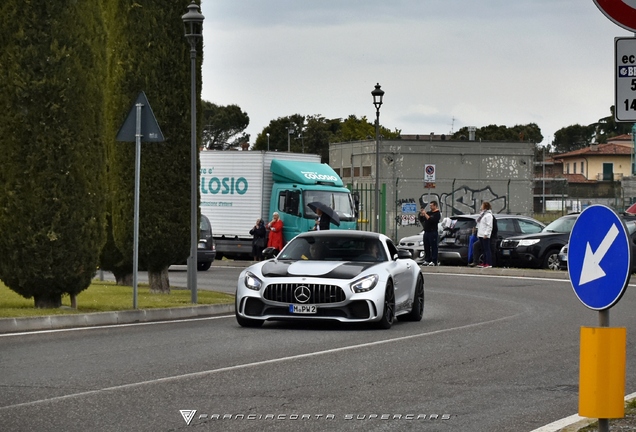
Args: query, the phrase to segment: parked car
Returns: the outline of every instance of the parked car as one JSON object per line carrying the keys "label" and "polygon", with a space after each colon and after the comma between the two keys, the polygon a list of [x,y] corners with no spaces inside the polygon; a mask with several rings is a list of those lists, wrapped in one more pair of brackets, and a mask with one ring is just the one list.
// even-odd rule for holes
{"label": "parked car", "polygon": [[[471,215],[460,215],[451,217],[451,226],[445,229],[440,239],[438,250],[438,259],[441,264],[468,265],[468,252],[469,240],[472,233],[477,224],[478,213]],[[497,221],[498,230],[497,241],[498,246],[502,239],[512,236],[529,233],[536,233],[541,231],[545,225],[539,221],[527,216],[507,214],[493,214]],[[496,250],[495,253],[496,261],[500,261]]]}
{"label": "parked car", "polygon": [[550,223],[539,233],[510,237],[502,241],[500,247],[500,255],[505,264],[516,267],[535,268],[541,268],[555,270],[559,270],[559,260],[558,255],[562,248],[568,243],[570,233],[579,214],[577,213],[563,216]]}
{"label": "parked car", "polygon": [[[216,256],[216,250],[211,224],[209,220],[205,215],[201,215],[199,227],[199,239],[197,247],[197,271],[207,271],[211,266]],[[183,265],[187,264],[187,261],[183,261],[175,264]]]}
{"label": "parked car", "polygon": [[316,320],[370,323],[380,328],[389,329],[397,316],[399,320],[421,321],[424,308],[424,280],[418,265],[407,251],[399,250],[388,237],[382,234],[359,231],[329,230],[302,233],[291,240],[275,258],[259,262],[243,270],[239,276],[236,294],[236,319],[239,325],[246,327],[259,327],[267,320]]}
{"label": "parked car", "polygon": [[[628,233],[629,234],[633,244],[631,249],[632,259],[632,274],[636,269],[636,220],[634,220],[632,215],[631,219],[628,215],[629,220],[625,220],[625,216],[624,218]],[[564,270],[568,270],[568,253],[569,243],[565,244],[558,253],[559,269]]]}
{"label": "parked car", "polygon": [[[414,235],[405,237],[400,240],[397,246],[399,250],[400,249],[409,251],[416,262],[420,263],[424,262],[425,255],[423,239],[424,231],[422,231],[418,234]],[[442,235],[444,230],[443,231],[442,221],[438,225],[438,232],[440,239]]]}
{"label": "parked car", "polygon": [[199,243],[197,247],[197,270],[204,271],[208,270],[212,265],[216,256],[216,249],[212,235],[212,226],[209,219],[205,216],[201,214],[201,221],[199,224]]}

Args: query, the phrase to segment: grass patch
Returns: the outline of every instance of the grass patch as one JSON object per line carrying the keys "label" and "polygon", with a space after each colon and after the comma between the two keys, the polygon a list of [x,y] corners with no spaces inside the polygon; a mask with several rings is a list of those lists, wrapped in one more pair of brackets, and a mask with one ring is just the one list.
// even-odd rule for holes
{"label": "grass patch", "polygon": [[[27,317],[55,315],[67,315],[111,311],[133,310],[133,288],[129,286],[118,286],[114,282],[104,281],[94,281],[89,287],[77,296],[77,309],[71,308],[70,297],[67,295],[62,297],[62,307],[58,309],[35,309],[33,299],[24,298],[8,288],[0,281],[0,318]],[[137,309],[167,308],[192,306],[191,299],[191,291],[183,289],[171,289],[171,294],[150,294],[148,284],[138,284]],[[229,294],[211,291],[197,291],[197,304],[202,305],[234,303],[234,296]]]}

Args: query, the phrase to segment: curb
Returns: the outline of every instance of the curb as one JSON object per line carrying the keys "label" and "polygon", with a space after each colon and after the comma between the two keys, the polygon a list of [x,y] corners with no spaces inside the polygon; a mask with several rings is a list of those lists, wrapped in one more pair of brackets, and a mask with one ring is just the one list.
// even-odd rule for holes
{"label": "curb", "polygon": [[17,318],[6,318],[0,319],[0,334],[44,330],[49,330],[80,327],[89,327],[159,321],[165,321],[208,316],[234,312],[235,308],[234,303],[226,303],[228,304],[209,305],[156,309],[148,309],[90,313],[73,315],[52,315],[39,317]]}

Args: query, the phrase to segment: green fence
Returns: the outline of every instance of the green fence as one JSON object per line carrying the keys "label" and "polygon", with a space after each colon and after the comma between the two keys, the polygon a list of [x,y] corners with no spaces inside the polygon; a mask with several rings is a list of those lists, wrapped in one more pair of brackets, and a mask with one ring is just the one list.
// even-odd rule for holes
{"label": "green fence", "polygon": [[[357,226],[359,230],[368,231],[375,231],[376,216],[374,210],[375,188],[375,184],[361,184],[359,183],[355,186],[348,184],[347,186],[354,197],[358,210]],[[386,185],[381,183],[380,190],[379,232],[386,235],[386,221],[387,217],[386,208]]]}

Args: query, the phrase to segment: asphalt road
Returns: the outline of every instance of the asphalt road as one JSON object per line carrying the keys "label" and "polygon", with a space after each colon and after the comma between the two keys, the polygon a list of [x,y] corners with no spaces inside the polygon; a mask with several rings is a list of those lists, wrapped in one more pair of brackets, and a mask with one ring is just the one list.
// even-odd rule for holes
{"label": "asphalt road", "polygon": [[[388,332],[358,326],[315,324],[269,323],[259,329],[240,329],[232,315],[181,321],[0,336],[0,423],[2,430],[19,431],[161,431],[194,430],[251,431],[393,430],[444,431],[528,431],[578,412],[579,327],[597,325],[598,315],[580,304],[566,280],[488,277],[427,273],[425,317],[421,323],[398,323]],[[628,328],[626,393],[636,392],[636,375],[630,362],[636,353],[628,335],[634,330],[633,311],[636,306],[635,288],[629,288],[621,301],[611,311],[611,325]],[[189,427],[179,410],[196,410]]]}

